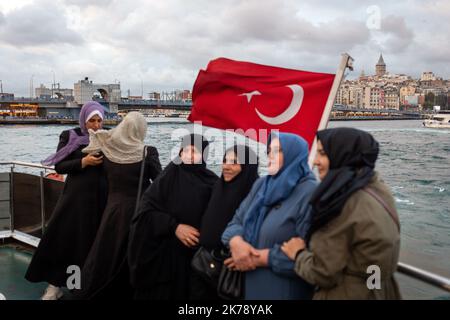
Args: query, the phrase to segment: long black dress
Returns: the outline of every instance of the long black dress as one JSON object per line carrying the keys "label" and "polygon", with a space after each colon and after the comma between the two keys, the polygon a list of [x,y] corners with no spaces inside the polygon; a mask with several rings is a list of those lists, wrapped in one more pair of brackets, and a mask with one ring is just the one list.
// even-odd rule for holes
{"label": "long black dress", "polygon": [[[209,203],[202,218],[199,242],[201,246],[210,251],[214,250],[218,253],[223,246],[221,240],[221,236],[228,224],[232,219],[241,202],[246,198],[258,176],[258,163],[249,163],[249,159],[256,159],[256,155],[248,146],[238,145],[226,151],[233,150],[238,158],[245,154],[245,159],[241,162],[241,172],[229,182],[225,181],[223,175],[214,185]],[[217,289],[204,280],[201,276],[192,271],[190,283],[190,299],[195,300],[212,300],[219,299],[217,293]]]}
{"label": "long black dress", "polygon": [[[106,177],[102,165],[96,166],[88,166],[83,169],[81,165],[81,160],[85,155],[81,151],[85,146],[80,147],[54,166],[58,174],[67,174],[63,191],[53,212],[52,217],[28,268],[25,278],[32,282],[46,282],[59,287],[65,287],[67,278],[71,274],[67,274],[67,266],[76,265],[82,268],[96,235],[101,219],[101,215],[106,205],[107,189]],[[59,150],[69,142],[69,129],[61,133],[57,150]],[[76,127],[75,132],[81,136],[81,129]]]}
{"label": "long black dress", "polygon": [[[104,166],[109,186],[107,203],[96,238],[81,273],[81,289],[73,291],[76,299],[94,299],[127,298],[132,296],[132,289],[129,282],[127,259],[127,246],[131,219],[133,215],[136,203],[140,172],[142,162],[127,164],[118,164],[110,161],[104,156]],[[155,147],[148,147],[145,161],[143,185],[143,191],[150,185],[150,179],[154,180],[161,171],[158,152]]]}
{"label": "long black dress", "polygon": [[207,169],[204,164],[194,165],[181,164],[177,165],[171,162],[163,172],[145,192],[141,201],[139,211],[133,222],[131,231],[133,235],[130,239],[130,254],[129,261],[132,285],[135,289],[135,299],[187,299],[189,292],[190,263],[195,250],[184,246],[174,233],[179,224],[186,224],[199,229],[202,216],[210,198],[212,187],[218,178],[214,173]]}

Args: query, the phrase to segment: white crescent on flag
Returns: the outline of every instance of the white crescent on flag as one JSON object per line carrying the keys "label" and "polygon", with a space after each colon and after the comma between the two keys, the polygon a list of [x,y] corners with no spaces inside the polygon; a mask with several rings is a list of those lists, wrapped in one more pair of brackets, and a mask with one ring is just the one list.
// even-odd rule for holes
{"label": "white crescent on flag", "polygon": [[[293,91],[293,96],[290,105],[280,114],[274,117],[270,117],[266,116],[259,112],[257,108],[254,108],[258,116],[264,121],[269,124],[274,125],[278,125],[286,122],[292,119],[299,111],[301,107],[302,101],[303,103],[304,92],[303,88],[297,84],[290,85],[286,85]],[[252,92],[241,94],[246,96],[249,103],[253,95],[261,95],[260,91],[252,91]]]}

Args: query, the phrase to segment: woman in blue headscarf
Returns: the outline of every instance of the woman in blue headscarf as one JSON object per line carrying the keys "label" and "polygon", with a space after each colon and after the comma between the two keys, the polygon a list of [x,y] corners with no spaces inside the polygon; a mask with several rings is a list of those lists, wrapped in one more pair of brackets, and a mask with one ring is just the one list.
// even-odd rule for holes
{"label": "woman in blue headscarf", "polygon": [[240,271],[245,272],[245,299],[310,299],[312,295],[312,287],[300,278],[296,277],[294,270],[294,263],[280,250],[283,242],[290,239],[293,235],[306,235],[310,226],[311,216],[310,198],[317,184],[316,180],[308,165],[308,146],[306,141],[298,136],[286,133],[271,134],[268,143],[268,175],[257,180],[248,195],[241,204],[232,220],[228,225],[222,236],[222,242],[231,249],[231,257],[224,262],[229,268]]}
{"label": "woman in blue headscarf", "polygon": [[106,178],[102,169],[102,156],[98,154],[83,154],[81,150],[89,144],[89,130],[97,131],[102,128],[104,113],[104,107],[97,102],[91,101],[83,105],[80,112],[78,128],[63,131],[60,136],[57,152],[41,162],[45,165],[54,165],[57,173],[67,175],[63,191],[53,212],[51,220],[34,254],[26,274],[25,278],[32,282],[45,282],[50,283],[41,299],[46,300],[55,300],[60,298],[63,292],[59,287],[65,287],[68,275],[67,268],[72,265],[82,267],[95,237],[106,202],[107,192]]}

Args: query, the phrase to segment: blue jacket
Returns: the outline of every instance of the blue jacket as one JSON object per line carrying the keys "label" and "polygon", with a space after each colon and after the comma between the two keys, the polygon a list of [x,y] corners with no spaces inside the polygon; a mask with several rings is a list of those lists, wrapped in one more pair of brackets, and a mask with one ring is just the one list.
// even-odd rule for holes
{"label": "blue jacket", "polygon": [[[270,299],[274,300],[283,299],[311,299],[313,291],[313,287],[296,275],[294,271],[294,262],[287,257],[281,250],[282,243],[293,237],[298,236],[305,238],[311,222],[311,208],[309,204],[310,197],[318,184],[312,172],[299,181],[288,198],[271,208],[266,215],[259,232],[255,248],[260,249],[269,248],[269,266],[246,272],[245,299]],[[263,185],[263,178],[259,178],[254,184],[249,194],[243,201],[222,236],[222,241],[227,247],[232,237],[239,235],[244,237],[244,229],[243,222],[253,199]]]}

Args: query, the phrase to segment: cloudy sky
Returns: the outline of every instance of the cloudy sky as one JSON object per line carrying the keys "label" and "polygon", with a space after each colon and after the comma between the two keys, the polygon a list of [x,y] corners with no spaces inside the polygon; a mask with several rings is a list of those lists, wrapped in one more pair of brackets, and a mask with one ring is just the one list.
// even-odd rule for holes
{"label": "cloudy sky", "polygon": [[417,78],[424,71],[433,71],[439,76],[450,79],[450,0],[371,1],[351,0],[346,1],[316,0],[311,1],[287,0],[112,0],[0,0],[0,77],[5,92],[13,92],[18,96],[29,96],[31,78],[35,87],[42,83],[50,87],[54,77],[64,87],[73,88],[73,83],[87,76],[96,83],[112,83],[120,81],[123,96],[129,88],[132,95],[141,95],[141,83],[145,93],[155,90],[191,89],[199,68],[205,67],[209,60],[222,56],[234,59],[319,72],[335,72],[342,52],[348,52],[355,60],[355,70],[349,74],[350,78],[358,76],[363,68],[368,75],[374,73],[374,65],[382,51],[389,72],[408,74]]}

